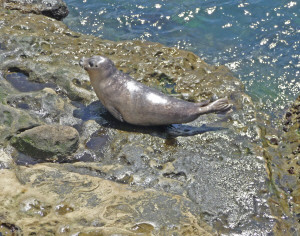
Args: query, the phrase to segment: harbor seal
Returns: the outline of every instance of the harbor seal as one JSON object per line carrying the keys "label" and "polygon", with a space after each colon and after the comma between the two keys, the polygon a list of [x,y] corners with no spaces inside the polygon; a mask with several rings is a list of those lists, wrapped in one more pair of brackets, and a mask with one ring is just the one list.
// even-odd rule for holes
{"label": "harbor seal", "polygon": [[228,112],[233,105],[229,103],[227,98],[222,98],[210,103],[209,101],[199,103],[195,103],[182,100],[163,94],[163,93],[136,81],[128,75],[123,73],[117,69],[111,60],[102,56],[94,56],[90,58],[82,58],[79,63],[88,73],[90,78],[91,84],[100,101],[115,118],[122,122],[126,121],[131,124],[144,126],[163,125],[186,123],[193,121],[201,115],[216,112]]}

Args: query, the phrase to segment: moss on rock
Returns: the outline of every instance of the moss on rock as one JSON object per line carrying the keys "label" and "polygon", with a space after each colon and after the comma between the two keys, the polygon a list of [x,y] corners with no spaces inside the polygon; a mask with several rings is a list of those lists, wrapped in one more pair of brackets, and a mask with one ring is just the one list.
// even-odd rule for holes
{"label": "moss on rock", "polygon": [[18,132],[18,131],[23,130],[30,128],[31,128],[40,124],[40,122],[36,117],[32,116],[27,113],[23,111],[6,105],[0,104],[0,145],[2,145],[6,143],[8,139]]}
{"label": "moss on rock", "polygon": [[76,129],[67,126],[53,125],[43,125],[25,131],[16,136],[11,140],[11,144],[21,152],[26,154],[37,159],[45,161],[46,160],[50,160],[54,161],[58,158],[69,156],[77,150],[79,145],[79,135]]}

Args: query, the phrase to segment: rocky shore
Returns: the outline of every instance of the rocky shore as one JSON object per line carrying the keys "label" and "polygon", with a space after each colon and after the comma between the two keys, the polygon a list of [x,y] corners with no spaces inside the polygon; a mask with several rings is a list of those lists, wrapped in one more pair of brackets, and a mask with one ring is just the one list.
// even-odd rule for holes
{"label": "rocky shore", "polygon": [[[62,1],[38,1],[0,0],[0,21],[0,190],[0,231],[2,235],[231,235],[266,235],[270,233],[277,235],[294,235],[299,229],[299,114],[299,98],[286,114],[283,127],[269,128],[267,116],[258,112],[250,97],[245,93],[242,83],[224,66],[213,66],[206,63],[193,53],[150,42],[132,41],[113,42],[71,31],[61,20],[68,13]],[[90,85],[88,75],[78,64],[80,57],[103,54],[113,60],[118,68],[139,81],[173,96],[192,101],[228,96],[234,105],[234,111],[226,116],[214,114],[206,115],[189,124],[164,127],[138,127],[119,122],[112,117],[97,99]]]}

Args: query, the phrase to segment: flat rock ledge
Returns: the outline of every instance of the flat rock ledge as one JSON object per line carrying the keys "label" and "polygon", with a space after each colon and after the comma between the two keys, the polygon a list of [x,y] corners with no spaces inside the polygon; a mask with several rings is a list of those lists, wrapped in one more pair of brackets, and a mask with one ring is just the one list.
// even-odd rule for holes
{"label": "flat rock ledge", "polygon": [[31,13],[44,15],[53,18],[57,20],[61,20],[67,16],[69,12],[66,3],[61,0],[0,0],[0,4],[2,4],[4,9],[13,10],[18,10],[22,12],[23,13]]}

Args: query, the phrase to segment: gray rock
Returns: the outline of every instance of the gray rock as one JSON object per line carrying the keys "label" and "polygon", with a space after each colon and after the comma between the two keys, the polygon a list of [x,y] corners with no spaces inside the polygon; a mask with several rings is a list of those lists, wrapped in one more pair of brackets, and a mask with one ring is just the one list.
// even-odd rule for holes
{"label": "gray rock", "polygon": [[0,104],[6,104],[6,99],[7,95],[12,93],[13,90],[9,83],[4,79],[3,75],[0,70]]}
{"label": "gray rock", "polygon": [[0,103],[0,146],[1,146],[6,143],[12,136],[19,132],[32,128],[41,124],[40,120],[38,118],[31,115],[20,109],[13,108],[9,106]]}
{"label": "gray rock", "polygon": [[73,153],[78,149],[79,141],[79,135],[76,129],[68,126],[54,125],[44,125],[27,130],[12,138],[11,144],[21,152],[26,154],[37,159],[44,161],[55,161],[59,159],[65,158]]}
{"label": "gray rock", "polygon": [[18,10],[24,13],[29,13],[40,14],[53,18],[57,20],[61,20],[67,16],[69,12],[67,8],[67,6],[63,0],[1,0],[3,5],[5,9],[16,10]]}
{"label": "gray rock", "polygon": [[0,149],[0,169],[10,169],[14,168],[15,163],[14,162],[14,161],[11,156],[12,155],[10,155],[2,149]]}
{"label": "gray rock", "polygon": [[46,123],[56,123],[64,125],[71,126],[75,125],[82,121],[73,117],[73,111],[77,108],[70,104],[70,100],[67,98],[63,98],[58,95],[53,89],[49,88],[44,88],[43,90],[35,92],[30,92],[7,95],[6,100],[7,104],[14,108],[18,108],[31,114],[38,117]]}

